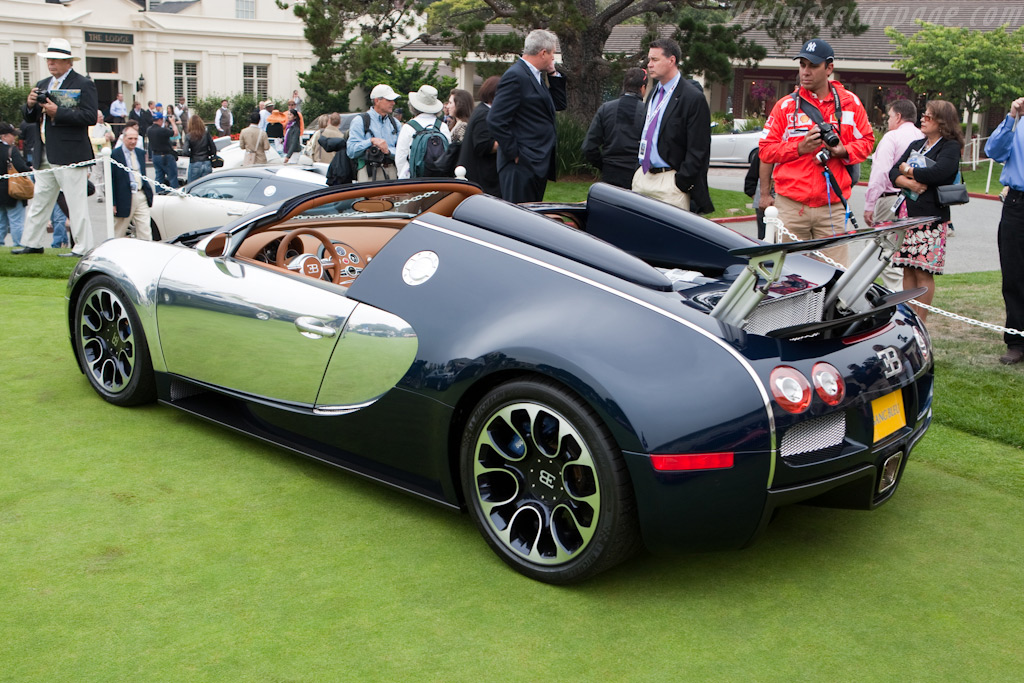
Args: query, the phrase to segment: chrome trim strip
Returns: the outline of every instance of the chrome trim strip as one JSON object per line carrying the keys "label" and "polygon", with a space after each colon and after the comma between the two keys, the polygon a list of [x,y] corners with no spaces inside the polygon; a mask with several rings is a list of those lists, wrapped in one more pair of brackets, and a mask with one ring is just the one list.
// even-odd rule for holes
{"label": "chrome trim strip", "polygon": [[319,416],[336,416],[345,415],[356,412],[372,405],[378,401],[380,396],[364,403],[348,405],[328,405],[316,406],[313,410],[313,414]]}
{"label": "chrome trim strip", "polygon": [[685,326],[697,332],[721,347],[734,357],[748,373],[760,393],[769,423],[771,460],[767,488],[772,486],[778,456],[776,426],[770,399],[766,388],[748,361],[737,351],[715,335],[685,319],[645,301],[580,275],[534,258],[485,241],[425,222],[415,218],[411,223],[451,236],[462,239],[550,270],[624,299]]}

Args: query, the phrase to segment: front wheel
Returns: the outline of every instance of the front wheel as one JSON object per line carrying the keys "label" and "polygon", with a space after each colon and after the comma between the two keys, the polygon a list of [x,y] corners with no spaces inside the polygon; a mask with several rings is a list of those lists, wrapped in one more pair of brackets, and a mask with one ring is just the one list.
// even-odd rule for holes
{"label": "front wheel", "polygon": [[75,351],[90,383],[96,392],[111,404],[129,406],[152,402],[156,397],[155,378],[145,335],[138,317],[125,293],[112,279],[106,276],[97,276],[86,284],[76,300],[72,325]]}
{"label": "front wheel", "polygon": [[526,576],[549,583],[560,584],[583,580],[615,565],[632,555],[641,545],[632,487],[621,454],[606,427],[586,404],[554,382],[543,380],[518,380],[496,387],[475,407],[468,420],[461,447],[461,480],[471,515],[488,544],[508,564]]}

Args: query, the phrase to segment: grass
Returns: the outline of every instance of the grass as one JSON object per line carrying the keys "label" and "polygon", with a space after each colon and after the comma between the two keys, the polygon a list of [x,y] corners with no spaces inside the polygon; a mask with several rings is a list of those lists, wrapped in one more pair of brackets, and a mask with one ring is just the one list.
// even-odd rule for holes
{"label": "grass", "polygon": [[[741,192],[710,188],[710,194],[716,210],[712,213],[704,216],[708,218],[718,218],[732,216],[754,215],[754,210],[750,207],[751,199]],[[595,179],[586,180],[561,180],[547,184],[544,200],[550,202],[564,203],[581,202],[586,200],[589,189]]]}
{"label": "grass", "polygon": [[66,249],[45,249],[43,255],[24,255],[12,256],[10,253],[13,247],[4,246],[0,248],[0,277],[53,278],[67,280],[78,261],[74,258],[60,258],[57,253],[71,251]]}
{"label": "grass", "polygon": [[[0,412],[3,416],[0,480],[0,681],[323,680],[541,680],[878,681],[901,680],[1016,681],[1024,663],[1019,641],[1024,633],[1024,462],[1020,445],[1021,369],[997,365],[998,335],[929,319],[937,355],[936,423],[913,455],[895,500],[871,513],[801,507],[784,508],[761,541],[747,550],[666,558],[643,556],[580,587],[554,588],[519,577],[492,555],[468,519],[219,428],[164,406],[118,409],[96,398],[72,360],[63,315],[63,280],[0,277]],[[941,277],[936,303],[985,320],[998,320],[998,275],[984,273]]]}

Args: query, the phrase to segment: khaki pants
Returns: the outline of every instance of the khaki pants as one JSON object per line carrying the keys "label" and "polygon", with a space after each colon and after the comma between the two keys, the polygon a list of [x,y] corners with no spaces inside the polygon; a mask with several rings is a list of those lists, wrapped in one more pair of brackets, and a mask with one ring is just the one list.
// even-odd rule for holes
{"label": "khaki pants", "polygon": [[135,238],[152,241],[152,235],[150,221],[150,210],[145,193],[141,190],[137,190],[132,195],[131,209],[129,215],[124,217],[115,217],[114,231],[115,237],[126,237],[129,224],[134,224]]}
{"label": "khaki pants", "polygon": [[393,164],[388,164],[378,168],[376,172],[376,178],[370,175],[370,169],[366,166],[358,170],[357,175],[356,182],[366,182],[375,180],[397,179],[397,167]]}
{"label": "khaki pants", "polygon": [[642,168],[638,168],[633,175],[632,186],[632,191],[667,203],[689,211],[690,207],[690,195],[679,190],[675,184],[675,173],[671,170],[660,173],[644,173]]}
{"label": "khaki pants", "polygon": [[[845,210],[840,202],[835,202],[831,206],[811,207],[778,194],[774,202],[785,230],[796,235],[799,240],[818,239],[843,234],[845,230],[844,225]],[[821,250],[825,255],[844,266],[848,265],[846,245]],[[784,234],[781,239],[782,242],[794,241],[791,237]]]}
{"label": "khaki pants", "polygon": [[[77,167],[73,168],[59,167],[52,173],[36,173],[35,178],[35,194],[29,205],[21,242],[22,246],[41,248],[48,245],[47,228],[53,208],[59,194],[63,191],[69,210],[68,227],[75,242],[74,254],[84,254],[100,243],[104,238],[96,234],[91,223],[87,203],[87,180],[89,171],[89,167]],[[45,158],[37,168],[42,169],[52,168]]]}
{"label": "khaki pants", "polygon": [[[895,220],[896,216],[893,207],[901,195],[896,194],[887,196],[881,196],[876,200],[874,208],[874,224],[889,222]],[[892,291],[901,291],[903,287],[903,269],[890,264],[883,271],[881,275],[884,285]]]}

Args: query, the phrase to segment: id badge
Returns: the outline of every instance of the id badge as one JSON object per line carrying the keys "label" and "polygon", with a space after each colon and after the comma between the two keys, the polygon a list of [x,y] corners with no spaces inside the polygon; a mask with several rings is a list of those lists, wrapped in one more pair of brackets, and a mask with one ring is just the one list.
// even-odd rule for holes
{"label": "id badge", "polygon": [[639,149],[639,156],[642,157],[645,155],[646,150],[647,140],[645,139],[641,139]]}

